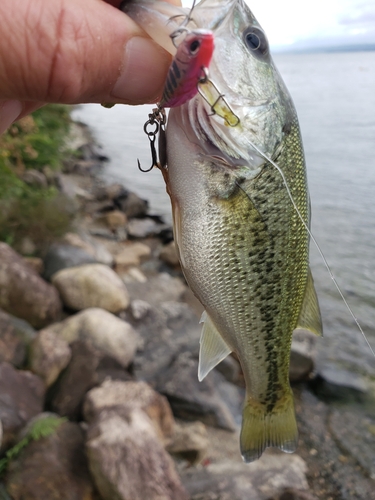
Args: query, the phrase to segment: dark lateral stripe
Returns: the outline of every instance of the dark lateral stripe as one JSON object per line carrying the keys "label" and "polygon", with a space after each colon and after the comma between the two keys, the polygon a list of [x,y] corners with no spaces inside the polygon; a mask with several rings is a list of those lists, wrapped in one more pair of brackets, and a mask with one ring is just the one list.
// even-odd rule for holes
{"label": "dark lateral stripe", "polygon": [[180,79],[181,75],[180,70],[175,60],[173,60],[172,65],[172,69],[177,80]]}
{"label": "dark lateral stripe", "polygon": [[169,79],[171,83],[173,88],[175,89],[177,86],[177,82],[173,72],[173,65],[172,67],[168,74],[168,81]]}

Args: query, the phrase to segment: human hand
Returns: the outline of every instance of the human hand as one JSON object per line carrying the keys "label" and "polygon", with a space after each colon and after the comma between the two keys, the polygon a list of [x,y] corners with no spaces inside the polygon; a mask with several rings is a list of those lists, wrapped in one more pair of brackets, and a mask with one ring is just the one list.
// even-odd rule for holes
{"label": "human hand", "polygon": [[[155,102],[161,95],[171,56],[153,42],[130,18],[117,9],[122,0],[0,0],[1,33],[0,42],[0,134],[14,121],[48,102],[71,104],[90,102],[137,104]],[[172,3],[179,4],[179,0],[168,0]]]}

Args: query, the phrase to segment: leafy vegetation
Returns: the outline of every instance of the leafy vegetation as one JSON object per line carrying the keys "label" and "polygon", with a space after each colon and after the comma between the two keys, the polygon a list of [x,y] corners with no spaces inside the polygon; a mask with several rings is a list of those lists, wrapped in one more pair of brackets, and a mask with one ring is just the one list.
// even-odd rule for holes
{"label": "leafy vegetation", "polygon": [[17,457],[28,444],[32,441],[36,441],[49,436],[54,433],[63,422],[68,420],[64,417],[61,418],[53,415],[35,421],[35,422],[29,430],[24,438],[17,443],[17,444],[7,451],[5,457],[0,460],[0,476],[5,472],[11,460]]}
{"label": "leafy vegetation", "polygon": [[32,169],[41,172],[52,172],[61,169],[64,159],[69,153],[64,146],[64,142],[69,130],[70,118],[67,106],[49,105],[36,111],[31,115],[23,118],[17,122],[4,134],[0,138],[0,240],[12,245],[17,248],[25,238],[31,239],[39,251],[55,238],[66,232],[71,221],[71,214],[68,209],[69,203],[59,192],[57,188],[53,186],[46,187],[43,183],[28,183],[23,180],[28,170]]}

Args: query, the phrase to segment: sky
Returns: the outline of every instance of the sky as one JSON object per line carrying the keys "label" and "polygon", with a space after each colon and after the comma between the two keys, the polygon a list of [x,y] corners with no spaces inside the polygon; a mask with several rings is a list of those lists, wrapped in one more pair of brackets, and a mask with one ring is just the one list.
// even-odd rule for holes
{"label": "sky", "polygon": [[[265,31],[272,46],[289,45],[296,43],[303,43],[312,44],[326,41],[346,45],[358,43],[375,43],[375,0],[250,0],[246,0],[252,11]],[[184,0],[183,5],[192,5],[188,0]]]}

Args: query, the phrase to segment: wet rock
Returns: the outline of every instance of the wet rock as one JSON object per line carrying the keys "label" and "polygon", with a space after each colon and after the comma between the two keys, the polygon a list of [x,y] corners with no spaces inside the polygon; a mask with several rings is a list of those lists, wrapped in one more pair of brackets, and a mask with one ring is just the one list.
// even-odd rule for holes
{"label": "wet rock", "polygon": [[127,308],[129,304],[129,295],[123,282],[113,270],[108,267],[101,264],[87,264],[79,267],[64,269],[53,275],[52,281],[60,293],[63,301],[66,306],[75,310],[80,310],[92,307],[97,307],[115,313]]}
{"label": "wet rock", "polygon": [[91,422],[96,419],[103,410],[114,409],[124,411],[130,413],[137,408],[146,413],[154,425],[158,435],[164,439],[172,435],[174,427],[174,421],[171,409],[165,397],[157,393],[147,384],[143,382],[127,382],[107,380],[100,387],[93,389],[87,394],[84,405],[84,415],[86,421]]}
{"label": "wet rock", "polygon": [[139,196],[132,192],[125,190],[118,195],[112,198],[115,205],[120,210],[126,214],[128,218],[141,217],[145,216],[148,211],[148,201],[140,198]]}
{"label": "wet rock", "polygon": [[6,487],[13,500],[33,500],[37,499],[54,500],[92,500],[96,498],[93,485],[89,475],[86,458],[84,452],[84,436],[78,424],[70,422],[65,422],[60,425],[54,433],[42,439],[30,443],[16,459],[12,461],[8,469]]}
{"label": "wet rock", "polygon": [[307,469],[305,462],[299,456],[282,454],[272,455],[268,453],[250,465],[239,463],[224,463],[208,465],[207,467],[198,469],[191,468],[182,475],[182,481],[191,496],[191,500],[266,500],[282,492],[288,487],[308,491],[308,484],[305,476]]}
{"label": "wet rock", "polygon": [[0,310],[0,362],[6,361],[17,367],[20,367],[24,365],[26,361],[27,350],[30,344],[37,334],[34,329],[25,321],[19,319]]}
{"label": "wet rock", "polygon": [[24,262],[22,258],[5,243],[0,243],[0,307],[10,314],[28,321],[34,328],[40,328],[51,322],[56,321],[61,313],[62,305],[57,290],[52,286],[48,284],[33,270]]}
{"label": "wet rock", "polygon": [[175,426],[174,432],[166,448],[168,452],[186,460],[191,464],[197,464],[203,459],[207,452],[208,444],[208,437],[206,427],[202,422],[184,423],[181,422]]}
{"label": "wet rock", "polygon": [[142,259],[145,259],[151,255],[151,251],[150,247],[142,243],[131,243],[124,245],[120,252],[115,255],[115,264],[116,270],[119,274],[122,270],[123,271],[132,266],[138,266],[141,262]]}
{"label": "wet rock", "polygon": [[45,175],[41,172],[37,170],[33,169],[27,169],[24,174],[23,173],[22,180],[27,184],[35,187],[42,188],[46,188],[48,187],[48,183]]}
{"label": "wet rock", "polygon": [[291,382],[296,382],[308,379],[310,375],[313,371],[315,366],[316,350],[316,344],[319,338],[311,332],[302,329],[300,330],[295,330],[293,334],[291,351],[289,377]]}
{"label": "wet rock", "polygon": [[139,337],[130,324],[122,320],[110,313],[104,310],[96,308],[90,308],[75,315],[70,317],[64,321],[50,326],[48,330],[53,332],[70,344],[75,341],[81,340],[91,345],[103,355],[107,356],[116,360],[122,367],[127,368],[129,364],[133,361],[139,340]]}
{"label": "wet rock", "polygon": [[165,230],[167,226],[164,224],[159,223],[155,221],[150,217],[140,219],[136,218],[129,220],[127,227],[127,231],[130,238],[145,238],[153,236],[158,236],[161,231]]}
{"label": "wet rock", "polygon": [[86,451],[92,476],[103,500],[187,500],[187,495],[181,484],[172,460],[159,440],[153,424],[147,415],[141,409],[137,408],[129,413],[121,415],[115,410],[102,411],[97,419],[88,429]]}
{"label": "wet rock", "polygon": [[160,251],[159,256],[160,259],[167,264],[172,267],[179,267],[180,264],[177,251],[176,246],[174,241],[171,241],[168,245],[164,246]]}
{"label": "wet rock", "polygon": [[51,386],[56,380],[61,372],[68,364],[71,358],[71,350],[67,342],[62,338],[52,331],[47,329],[45,330],[41,330],[31,344],[29,359],[29,366],[32,371],[43,379],[47,387]]}
{"label": "wet rock", "polygon": [[97,384],[97,377],[96,370],[98,367],[100,359],[100,353],[90,345],[81,341],[76,341],[71,344],[71,359],[66,369],[62,374],[53,390],[50,404],[51,410],[62,416],[65,416],[72,420],[78,420],[81,414],[84,395]]}
{"label": "wet rock", "polygon": [[161,273],[147,280],[147,283],[132,283],[127,286],[130,294],[133,299],[140,299],[145,301],[154,306],[157,306],[164,302],[173,301],[180,301],[187,287],[180,278],[175,278],[166,273]]}
{"label": "wet rock", "polygon": [[223,402],[215,384],[213,374],[209,374],[202,382],[198,382],[198,360],[192,357],[191,352],[183,352],[172,362],[170,366],[157,377],[156,386],[156,390],[167,397],[171,405],[174,415],[185,420],[200,420],[206,424],[234,431],[236,427],[234,419],[227,405]]}
{"label": "wet rock", "polygon": [[0,364],[0,418],[3,428],[3,439],[2,446],[4,450],[11,445],[17,433],[26,423],[31,418],[42,411],[44,402],[45,386],[42,380],[37,376],[28,371],[23,371],[17,370],[8,363],[4,362]]}
{"label": "wet rock", "polygon": [[63,242],[70,245],[81,249],[93,257],[95,261],[106,265],[110,267],[113,265],[113,256],[103,245],[87,234],[80,236],[74,233],[66,233],[63,239]]}
{"label": "wet rock", "polygon": [[66,244],[53,244],[49,249],[44,259],[44,278],[49,281],[55,273],[63,269],[96,262],[92,255],[89,254],[82,249]]}

